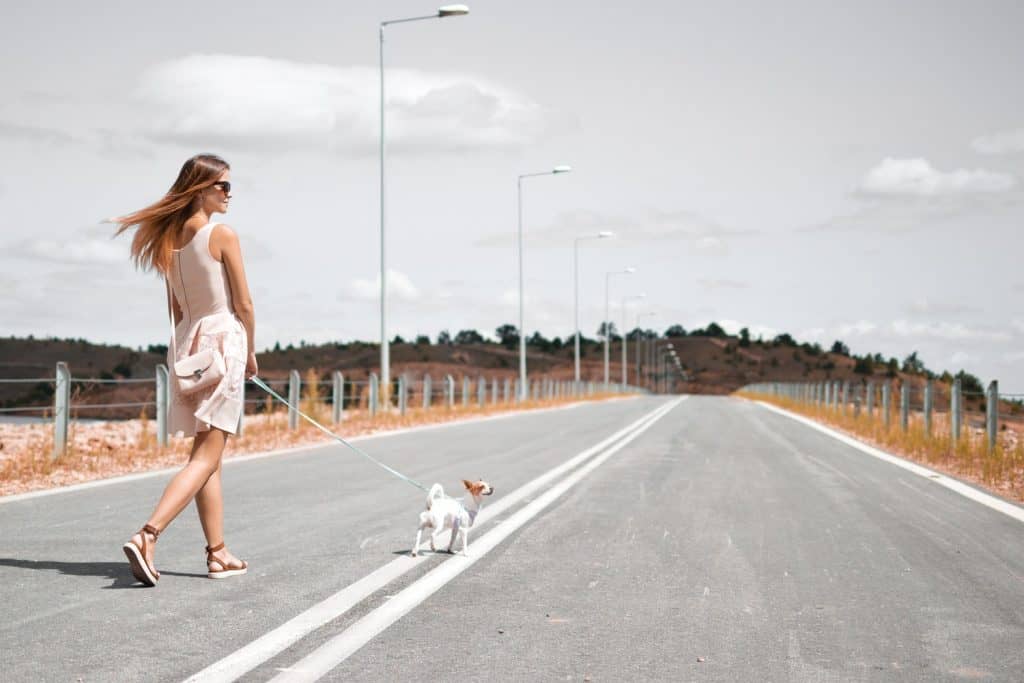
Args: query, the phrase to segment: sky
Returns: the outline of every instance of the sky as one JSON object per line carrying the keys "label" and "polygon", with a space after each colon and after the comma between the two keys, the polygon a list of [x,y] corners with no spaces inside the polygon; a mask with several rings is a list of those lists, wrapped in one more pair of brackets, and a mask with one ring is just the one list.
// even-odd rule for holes
{"label": "sky", "polygon": [[[593,337],[608,306],[616,327],[654,327],[719,325],[769,338],[781,332],[828,347],[840,339],[854,352],[902,358],[915,351],[933,371],[965,369],[1008,392],[1024,393],[1024,90],[1023,4],[1012,2],[686,2],[610,3],[472,2],[467,16],[390,25],[385,29],[388,334],[406,337],[472,328],[490,336],[502,323],[518,323],[517,177],[568,164],[572,173],[527,178],[522,182],[526,331],[564,337],[573,333],[573,246],[575,238],[610,229],[615,238],[579,242],[580,328]],[[175,3],[173,10],[157,3],[57,2],[7,4],[0,27],[0,335],[72,337],[134,346],[165,342],[166,314],[160,280],[132,268],[128,235],[114,240],[108,218],[140,208],[166,193],[185,159],[200,151],[221,154],[232,164],[233,201],[224,221],[239,234],[257,310],[257,347],[379,337],[380,204],[378,27],[381,21],[433,14],[437,6],[421,2]]]}

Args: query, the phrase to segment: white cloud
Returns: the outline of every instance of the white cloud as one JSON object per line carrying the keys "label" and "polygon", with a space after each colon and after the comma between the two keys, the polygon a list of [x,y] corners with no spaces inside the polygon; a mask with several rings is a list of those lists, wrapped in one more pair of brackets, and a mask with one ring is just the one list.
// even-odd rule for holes
{"label": "white cloud", "polygon": [[900,337],[932,338],[952,341],[969,340],[1002,342],[1009,341],[1011,337],[1009,333],[968,327],[964,324],[943,322],[937,323],[912,323],[902,320],[896,320],[891,323],[888,330],[894,335]]}
{"label": "white cloud", "polygon": [[961,304],[946,302],[940,302],[932,301],[926,298],[922,298],[912,302],[904,308],[910,315],[927,315],[936,316],[978,312],[977,308],[971,307]]}
{"label": "white cloud", "polygon": [[858,335],[862,336],[872,333],[877,329],[877,325],[871,321],[861,320],[853,323],[844,323],[838,326],[837,331],[840,338]]}
{"label": "white cloud", "polygon": [[899,159],[887,158],[869,172],[861,180],[860,191],[869,195],[927,197],[968,194],[1004,192],[1012,188],[1016,182],[1011,175],[980,169],[971,170],[959,169],[946,173],[936,170],[926,159]]}
{"label": "white cloud", "polygon": [[956,351],[950,358],[950,365],[955,367],[958,366],[963,366],[968,363],[972,362],[976,362],[980,359],[978,356],[961,351]]}
{"label": "white cloud", "polygon": [[[668,241],[688,241],[697,248],[710,253],[724,253],[730,239],[758,234],[752,230],[739,230],[726,228],[712,220],[692,212],[683,210],[671,211],[649,210],[633,217],[616,216],[586,209],[578,209],[561,213],[550,226],[531,232],[524,232],[523,243],[535,247],[570,247],[577,236],[595,234],[601,231],[611,231],[615,233],[614,239],[590,242],[591,246],[603,243],[644,243]],[[485,237],[474,242],[474,246],[497,247],[510,247],[514,245],[515,235],[508,232]]]}
{"label": "white cloud", "polygon": [[[300,146],[341,149],[369,153],[375,150],[379,134],[379,76],[376,67],[338,67],[251,56],[219,55],[192,55],[159,64],[146,71],[137,95],[156,112],[149,133],[153,138],[188,143],[236,143],[267,148]],[[385,93],[388,101],[387,138],[389,148],[438,150],[523,146],[537,141],[555,125],[555,114],[523,95],[472,76],[453,74],[430,74],[412,70],[388,69]]]}
{"label": "white cloud", "polygon": [[66,240],[46,239],[27,240],[10,246],[10,253],[26,258],[56,263],[76,265],[97,265],[126,264],[130,257],[128,240],[115,241],[108,237],[88,236],[76,236]]}
{"label": "white cloud", "polygon": [[703,288],[709,290],[725,290],[746,289],[750,287],[750,283],[727,279],[715,279],[701,278],[696,281]]}
{"label": "white cloud", "polygon": [[820,341],[826,337],[826,330],[823,328],[809,328],[798,332],[795,338],[799,341],[808,340]]}
{"label": "white cloud", "polygon": [[[417,301],[421,294],[408,276],[396,270],[388,269],[388,298],[400,301]],[[364,300],[379,300],[381,283],[379,273],[374,280],[362,279],[353,280],[347,290],[341,294],[341,298],[350,298]]]}
{"label": "white cloud", "polygon": [[1024,152],[1024,128],[1014,130],[1004,131],[976,138],[971,145],[975,151],[982,154],[999,155]]}

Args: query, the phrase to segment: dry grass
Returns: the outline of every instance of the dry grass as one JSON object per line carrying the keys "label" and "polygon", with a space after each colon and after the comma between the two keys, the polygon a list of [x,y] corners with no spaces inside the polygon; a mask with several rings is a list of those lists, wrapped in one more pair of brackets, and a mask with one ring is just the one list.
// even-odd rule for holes
{"label": "dry grass", "polygon": [[[57,460],[52,459],[54,437],[52,424],[44,423],[28,425],[0,424],[0,496],[73,484],[125,474],[181,466],[187,461],[192,439],[172,439],[169,446],[163,449],[157,445],[155,423],[143,414],[136,420],[101,422],[79,422],[75,414],[69,426],[67,454]],[[409,407],[404,416],[395,411],[371,418],[365,408],[346,411],[341,425],[331,426],[331,407],[318,398],[315,374],[310,377],[300,405],[301,410],[344,438],[419,425],[565,405],[581,401],[596,401],[622,397],[614,394],[596,394],[590,397],[535,401],[531,400],[518,404],[457,405],[450,409],[436,404],[429,409]],[[325,442],[331,438],[300,418],[296,430],[289,430],[287,410],[267,397],[263,413],[245,416],[243,434],[229,439],[224,457],[254,453]]]}
{"label": "dry grass", "polygon": [[870,418],[864,411],[855,416],[851,406],[844,412],[820,406],[805,404],[783,397],[740,392],[740,396],[769,403],[828,425],[862,441],[978,485],[1006,498],[1024,502],[1024,440],[1017,431],[1010,429],[1000,431],[996,449],[989,451],[985,430],[962,425],[960,441],[953,442],[948,413],[934,414],[931,434],[926,432],[923,413],[910,413],[907,432],[901,430],[898,408],[891,411],[888,427],[880,409]]}

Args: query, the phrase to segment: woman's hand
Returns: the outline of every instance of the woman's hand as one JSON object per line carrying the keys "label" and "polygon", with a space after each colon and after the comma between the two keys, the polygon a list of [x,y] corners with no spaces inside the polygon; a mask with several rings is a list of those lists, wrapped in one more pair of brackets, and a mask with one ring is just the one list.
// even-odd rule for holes
{"label": "woman's hand", "polygon": [[258,374],[258,366],[255,352],[249,351],[248,358],[246,364],[246,378],[250,379]]}

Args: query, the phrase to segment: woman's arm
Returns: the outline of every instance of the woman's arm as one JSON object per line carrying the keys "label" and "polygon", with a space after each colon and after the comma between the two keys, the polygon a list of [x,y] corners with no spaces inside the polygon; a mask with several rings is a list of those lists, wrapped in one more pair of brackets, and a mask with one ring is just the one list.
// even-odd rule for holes
{"label": "woman's arm", "polygon": [[241,320],[246,331],[249,355],[255,357],[255,317],[254,306],[246,278],[239,240],[235,232],[226,225],[220,224],[215,227],[211,236],[211,255],[224,263],[231,288],[232,300],[236,316]]}

